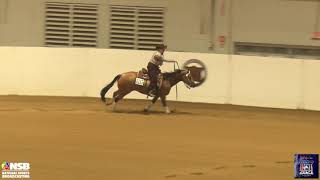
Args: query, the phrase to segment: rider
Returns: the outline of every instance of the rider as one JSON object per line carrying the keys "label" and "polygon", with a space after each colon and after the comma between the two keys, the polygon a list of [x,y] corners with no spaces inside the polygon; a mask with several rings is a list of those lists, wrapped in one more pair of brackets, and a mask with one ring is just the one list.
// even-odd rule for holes
{"label": "rider", "polygon": [[163,62],[172,62],[164,59],[164,55],[163,55],[167,47],[166,45],[162,44],[156,46],[156,50],[150,60],[147,66],[148,72],[149,77],[151,82],[149,87],[148,89],[149,93],[148,94],[153,97],[154,96],[158,93],[158,89],[159,87],[157,86],[158,76],[161,73],[160,66],[163,65]]}

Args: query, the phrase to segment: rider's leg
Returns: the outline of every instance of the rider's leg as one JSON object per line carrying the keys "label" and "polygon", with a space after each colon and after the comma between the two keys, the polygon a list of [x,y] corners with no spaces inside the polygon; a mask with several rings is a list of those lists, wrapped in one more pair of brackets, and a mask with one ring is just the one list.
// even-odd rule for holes
{"label": "rider's leg", "polygon": [[150,78],[150,82],[151,81],[149,86],[148,89],[149,94],[155,94],[157,93],[157,89],[156,89],[157,87],[158,75],[160,71],[159,67],[151,63],[149,63],[147,67],[148,69],[148,73]]}
{"label": "rider's leg", "polygon": [[161,85],[158,85],[158,82],[160,82],[160,79],[161,71],[159,67],[157,67],[156,71],[155,69],[156,73],[156,74],[155,78],[156,76],[155,80],[155,90],[157,95],[159,93],[159,89],[160,87],[159,86]]}
{"label": "rider's leg", "polygon": [[150,76],[150,84],[148,88],[149,95],[150,94],[156,95],[154,94],[156,94],[157,82],[157,76],[155,72],[151,72],[149,76]]}

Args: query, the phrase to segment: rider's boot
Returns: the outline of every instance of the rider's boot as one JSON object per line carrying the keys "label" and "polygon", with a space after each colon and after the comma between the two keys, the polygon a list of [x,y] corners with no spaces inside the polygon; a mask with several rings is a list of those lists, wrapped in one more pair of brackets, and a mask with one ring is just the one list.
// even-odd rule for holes
{"label": "rider's boot", "polygon": [[154,88],[155,89],[151,89],[148,93],[148,96],[152,97],[156,97],[155,96],[157,92],[158,91]]}

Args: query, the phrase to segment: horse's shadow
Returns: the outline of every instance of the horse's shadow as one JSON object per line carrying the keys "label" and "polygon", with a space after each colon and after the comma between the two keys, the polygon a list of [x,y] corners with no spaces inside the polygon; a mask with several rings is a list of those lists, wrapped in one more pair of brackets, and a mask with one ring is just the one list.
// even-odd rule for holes
{"label": "horse's shadow", "polygon": [[125,114],[129,114],[146,115],[194,115],[194,113],[181,111],[178,111],[174,109],[174,110],[171,111],[171,113],[167,114],[163,111],[152,110],[145,112],[147,111],[139,110],[117,110],[111,112],[113,113]]}

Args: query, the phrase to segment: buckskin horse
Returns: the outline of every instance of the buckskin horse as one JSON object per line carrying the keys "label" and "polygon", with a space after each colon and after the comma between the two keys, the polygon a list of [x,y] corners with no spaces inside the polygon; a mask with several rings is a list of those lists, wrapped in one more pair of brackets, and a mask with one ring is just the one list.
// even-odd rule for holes
{"label": "buckskin horse", "polygon": [[[137,72],[128,72],[115,76],[113,80],[106,86],[102,89],[100,93],[101,99],[106,105],[113,105],[113,110],[115,110],[117,102],[118,102],[128,94],[133,91],[137,91],[143,94],[148,95],[148,86],[150,82],[146,69],[142,69],[141,71]],[[166,102],[166,97],[170,92],[171,88],[181,81],[188,87],[194,87],[195,85],[192,79],[191,75],[190,70],[182,70],[178,69],[173,72],[163,73],[161,74],[159,79],[158,84],[159,89],[157,93],[150,103],[144,109],[145,112],[149,111],[153,104],[160,98],[163,106],[165,109],[165,113],[169,113],[171,112]],[[112,99],[107,102],[106,101],[105,95],[108,91],[115,83],[116,81],[118,88],[113,94]]]}

